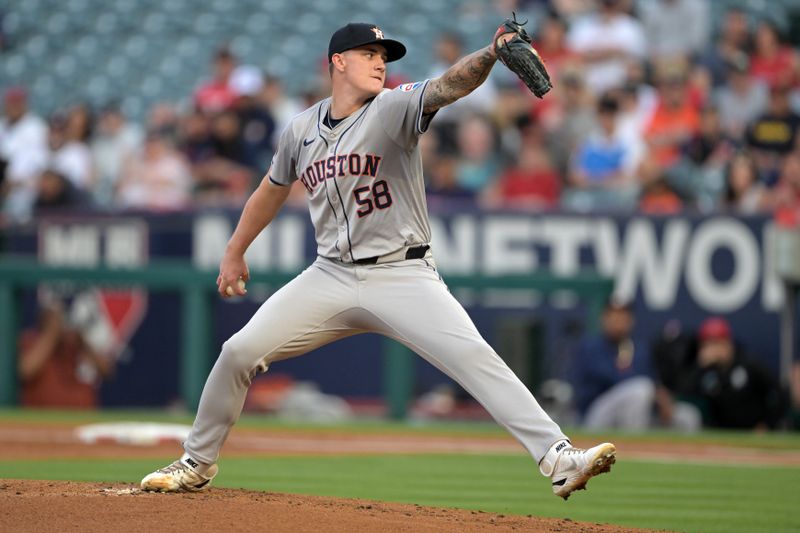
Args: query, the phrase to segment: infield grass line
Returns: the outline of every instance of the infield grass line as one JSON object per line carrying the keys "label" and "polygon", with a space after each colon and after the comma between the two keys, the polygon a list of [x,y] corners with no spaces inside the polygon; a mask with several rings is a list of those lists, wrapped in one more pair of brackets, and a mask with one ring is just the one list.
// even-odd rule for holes
{"label": "infield grass line", "polygon": [[[345,422],[329,423],[318,423],[288,420],[256,414],[244,414],[237,423],[236,428],[295,431],[299,434],[306,433],[383,434],[392,435],[401,434],[470,436],[505,439],[511,438],[505,430],[493,422],[425,421],[389,421],[381,419],[359,419]],[[631,443],[670,443],[729,446],[758,449],[781,450],[800,450],[800,433],[764,433],[729,431],[705,431],[695,434],[656,430],[640,433],[610,432],[594,433],[575,428],[564,428],[566,433],[576,441],[595,442],[620,440]],[[122,421],[160,422],[191,425],[194,419],[192,414],[149,410],[108,410],[91,412],[83,411],[0,409],[0,431],[3,423],[46,423],[70,425]]]}

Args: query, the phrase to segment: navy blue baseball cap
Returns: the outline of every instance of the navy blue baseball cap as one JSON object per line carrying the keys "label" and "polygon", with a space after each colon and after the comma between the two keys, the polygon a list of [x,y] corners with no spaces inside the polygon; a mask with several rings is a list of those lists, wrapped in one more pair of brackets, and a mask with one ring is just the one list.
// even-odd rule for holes
{"label": "navy blue baseball cap", "polygon": [[384,38],[384,33],[379,27],[373,24],[363,23],[350,23],[335,31],[331,37],[328,52],[328,59],[330,63],[334,54],[339,53],[370,44],[379,44],[385,47],[387,54],[387,62],[395,61],[403,57],[406,53],[406,49],[404,45],[398,41]]}

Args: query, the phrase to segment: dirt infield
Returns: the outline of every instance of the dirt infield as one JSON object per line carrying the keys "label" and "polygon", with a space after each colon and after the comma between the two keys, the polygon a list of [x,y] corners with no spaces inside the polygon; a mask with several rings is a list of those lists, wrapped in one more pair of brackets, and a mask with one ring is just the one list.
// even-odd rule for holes
{"label": "dirt infield", "polygon": [[214,488],[198,494],[156,494],[140,492],[131,485],[20,480],[0,480],[0,531],[29,532],[60,532],[79,529],[83,533],[107,532],[111,529],[130,531],[204,531],[243,532],[260,531],[306,533],[399,532],[561,532],[612,533],[624,531],[645,531],[608,525],[577,522],[570,520],[505,515],[475,511],[436,508],[405,504],[395,504],[362,500],[292,495]]}

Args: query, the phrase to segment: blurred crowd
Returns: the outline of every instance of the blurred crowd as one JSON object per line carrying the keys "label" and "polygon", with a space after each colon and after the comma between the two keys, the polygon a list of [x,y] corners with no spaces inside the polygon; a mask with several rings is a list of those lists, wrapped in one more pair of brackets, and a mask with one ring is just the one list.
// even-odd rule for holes
{"label": "blurred crowd", "polygon": [[205,205],[240,206],[268,168],[277,134],[293,115],[302,110],[302,103],[283,94],[280,80],[266,78],[257,67],[239,64],[228,48],[221,47],[212,60],[212,76],[194,91],[188,104],[163,102],[152,107],[143,125],[127,119],[118,103],[111,102],[96,110],[85,104],[77,104],[44,120],[29,108],[25,88],[13,87],[4,90],[4,118],[0,125],[0,146],[4,173],[3,190],[5,215],[12,221],[25,221],[39,211],[56,209],[139,210],[178,210]]}
{"label": "blurred crowd", "polygon": [[[428,135],[422,136],[423,163],[431,202],[464,202],[488,208],[553,209],[671,214],[684,211],[754,213],[794,207],[800,200],[800,148],[797,141],[800,106],[798,51],[787,42],[787,31],[778,21],[756,16],[743,7],[728,7],[719,20],[711,20],[711,0],[554,0],[516,3],[518,8],[536,14],[528,29],[554,80],[554,89],[542,101],[535,98],[505,69],[499,66],[477,91],[439,112]],[[79,103],[44,119],[29,107],[25,87],[4,87],[0,142],[0,177],[5,219],[24,222],[39,211],[59,208],[173,210],[210,205],[241,205],[266,172],[280,132],[291,117],[328,93],[327,65],[322,57],[317,80],[303,95],[287,95],[280,80],[238,60],[230,49],[222,45],[212,59],[209,77],[181,102],[163,102],[150,109],[144,124],[131,122],[114,101],[97,108]],[[468,52],[458,32],[438,35],[429,77],[437,76]],[[389,88],[409,80],[401,62],[389,66]],[[303,191],[296,186],[290,201],[303,204]]]}

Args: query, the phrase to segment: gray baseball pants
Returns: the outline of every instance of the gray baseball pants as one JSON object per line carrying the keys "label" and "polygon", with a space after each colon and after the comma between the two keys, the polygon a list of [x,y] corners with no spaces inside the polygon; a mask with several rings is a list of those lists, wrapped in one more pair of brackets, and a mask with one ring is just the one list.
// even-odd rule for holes
{"label": "gray baseball pants", "polygon": [[539,405],[531,393],[480,335],[465,310],[451,294],[429,258],[362,266],[342,263],[319,257],[312,265],[268,299],[245,326],[225,343],[204,387],[193,427],[184,445],[186,452],[195,459],[207,464],[215,463],[230,430],[240,415],[248,388],[253,377],[273,362],[301,355],[335,340],[361,333],[378,333],[399,341],[456,381],[523,445],[538,463],[554,442],[566,438],[558,426]]}

